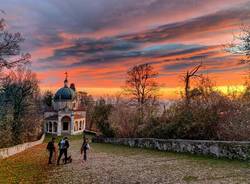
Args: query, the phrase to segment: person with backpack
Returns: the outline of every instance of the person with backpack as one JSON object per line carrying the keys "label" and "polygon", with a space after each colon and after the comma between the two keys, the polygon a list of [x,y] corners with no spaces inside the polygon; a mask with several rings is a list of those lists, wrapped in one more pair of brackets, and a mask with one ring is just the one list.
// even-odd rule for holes
{"label": "person with backpack", "polygon": [[89,139],[84,137],[83,139],[83,143],[81,149],[81,154],[83,154],[83,161],[87,161],[87,150],[91,149],[90,148],[88,141],[88,140]]}
{"label": "person with backpack", "polygon": [[69,146],[69,142],[67,137],[65,137],[58,143],[59,151],[59,155],[57,161],[57,165],[59,165],[61,157],[62,157],[63,154],[64,156],[64,164],[66,164],[68,159],[67,154]]}
{"label": "person with backpack", "polygon": [[52,164],[52,161],[53,153],[55,153],[55,144],[54,146],[55,139],[56,138],[52,137],[51,141],[49,141],[47,145],[47,149],[49,152],[49,159],[48,164]]}

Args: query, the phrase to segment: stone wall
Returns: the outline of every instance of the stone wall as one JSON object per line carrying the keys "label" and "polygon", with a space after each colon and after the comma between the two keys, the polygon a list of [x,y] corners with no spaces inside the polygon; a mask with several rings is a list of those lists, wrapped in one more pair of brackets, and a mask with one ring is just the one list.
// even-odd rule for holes
{"label": "stone wall", "polygon": [[144,148],[162,150],[160,151],[178,152],[195,154],[213,156],[213,157],[233,159],[244,160],[250,160],[250,142],[226,141],[216,141],[196,140],[192,140],[170,139],[166,140],[162,139],[144,138],[95,138],[91,141],[101,143],[109,143],[113,144],[126,145],[132,147]]}
{"label": "stone wall", "polygon": [[40,139],[40,140],[35,141],[17,145],[12,147],[6,148],[4,148],[0,149],[0,159],[6,158],[10,156],[14,155],[23,151],[29,148],[40,144],[44,141],[45,135],[45,133]]}

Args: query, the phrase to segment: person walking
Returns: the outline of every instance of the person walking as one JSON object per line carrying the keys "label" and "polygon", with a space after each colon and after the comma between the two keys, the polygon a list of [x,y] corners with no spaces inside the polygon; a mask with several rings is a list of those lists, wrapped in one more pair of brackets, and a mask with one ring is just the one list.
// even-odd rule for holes
{"label": "person walking", "polygon": [[51,141],[49,141],[47,145],[47,149],[49,152],[49,159],[48,164],[52,164],[52,161],[53,155],[55,152],[55,144],[54,146],[55,139],[56,138],[52,137]]}
{"label": "person walking", "polygon": [[81,149],[81,154],[83,154],[83,161],[82,164],[85,160],[86,163],[87,159],[87,150],[91,149],[90,148],[90,146],[88,142],[88,138],[83,137],[85,138],[83,138],[83,143]]}
{"label": "person walking", "polygon": [[59,165],[61,157],[62,157],[63,154],[64,156],[64,164],[66,164],[68,159],[67,155],[68,149],[70,145],[69,144],[68,138],[66,137],[65,137],[58,143],[59,151],[59,155],[57,161],[57,165]]}

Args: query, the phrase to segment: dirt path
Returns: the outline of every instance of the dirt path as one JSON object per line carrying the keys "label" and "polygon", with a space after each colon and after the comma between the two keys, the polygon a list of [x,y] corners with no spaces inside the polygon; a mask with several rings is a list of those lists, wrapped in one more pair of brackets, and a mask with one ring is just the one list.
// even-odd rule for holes
{"label": "dirt path", "polygon": [[80,161],[79,148],[82,142],[78,141],[73,141],[71,144],[71,154],[74,159],[72,164],[61,165],[50,171],[47,183],[60,183],[74,184],[81,183],[85,184],[92,183],[96,184],[101,183],[107,184],[114,183],[132,183],[136,184],[159,183],[200,183],[204,184],[209,183],[226,183],[250,183],[250,170],[249,166],[238,162],[221,161],[199,157],[195,157],[177,154],[166,153],[154,151],[135,149],[119,146],[95,144],[92,144],[92,150],[90,154],[89,161],[82,165]]}

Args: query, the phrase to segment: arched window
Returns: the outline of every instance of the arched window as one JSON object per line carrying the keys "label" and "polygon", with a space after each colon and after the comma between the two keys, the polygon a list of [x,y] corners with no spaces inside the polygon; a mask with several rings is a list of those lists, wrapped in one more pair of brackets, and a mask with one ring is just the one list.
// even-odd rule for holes
{"label": "arched window", "polygon": [[49,122],[49,132],[52,132],[52,122]]}
{"label": "arched window", "polygon": [[71,118],[67,116],[65,116],[61,119],[62,125],[62,130],[64,131],[68,131],[70,128],[70,124]]}
{"label": "arched window", "polygon": [[82,121],[80,121],[79,130],[82,130]]}
{"label": "arched window", "polygon": [[79,123],[80,122],[76,121],[76,128],[77,132],[79,128]]}
{"label": "arched window", "polygon": [[75,121],[74,126],[74,131],[77,131],[78,129],[78,121]]}

